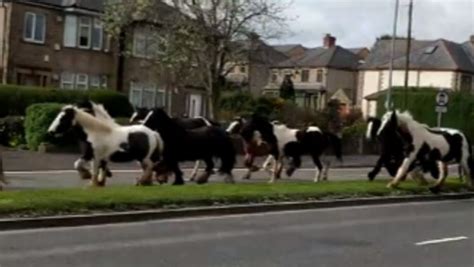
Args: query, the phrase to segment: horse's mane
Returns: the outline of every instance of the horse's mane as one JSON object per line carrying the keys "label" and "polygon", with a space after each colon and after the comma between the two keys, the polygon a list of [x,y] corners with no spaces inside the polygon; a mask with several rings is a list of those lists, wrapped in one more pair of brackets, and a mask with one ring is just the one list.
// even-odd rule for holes
{"label": "horse's mane", "polygon": [[115,121],[110,115],[102,104],[98,104],[94,102],[91,101],[92,107],[93,110],[96,118],[104,122],[105,123],[110,124],[112,127],[119,126]]}
{"label": "horse's mane", "polygon": [[112,125],[111,123],[106,123],[103,121],[84,111],[79,108],[72,106],[67,106],[63,108],[65,109],[72,108],[75,112],[76,121],[83,127],[85,131],[92,129],[96,131],[109,132],[113,130],[117,124]]}

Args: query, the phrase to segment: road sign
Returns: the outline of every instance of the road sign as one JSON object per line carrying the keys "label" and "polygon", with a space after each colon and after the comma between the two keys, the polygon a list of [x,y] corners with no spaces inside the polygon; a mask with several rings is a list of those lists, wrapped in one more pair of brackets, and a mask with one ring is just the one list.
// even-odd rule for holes
{"label": "road sign", "polygon": [[436,109],[435,109],[437,113],[447,113],[448,109],[447,110],[447,106],[436,106]]}
{"label": "road sign", "polygon": [[440,90],[437,95],[436,98],[436,102],[437,106],[441,106],[446,107],[448,104],[449,100],[449,96],[446,90]]}

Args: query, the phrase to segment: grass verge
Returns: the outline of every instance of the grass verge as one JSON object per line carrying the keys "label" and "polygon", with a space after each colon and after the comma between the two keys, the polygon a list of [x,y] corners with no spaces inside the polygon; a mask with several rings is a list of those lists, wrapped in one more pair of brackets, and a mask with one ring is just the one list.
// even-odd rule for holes
{"label": "grass verge", "polygon": [[[7,192],[0,192],[0,217],[29,217],[68,214],[85,214],[94,212],[136,210],[155,208],[165,208],[169,209],[183,207],[209,206],[213,205],[236,204],[258,203],[331,199],[343,199],[380,196],[431,195],[426,187],[419,186],[412,182],[405,182],[400,189],[390,190],[385,187],[387,181],[378,181],[370,183],[366,181],[342,181],[316,184],[312,183],[279,183],[271,185],[267,184],[238,184],[234,185],[216,184],[211,184],[203,186],[189,185],[182,187],[162,186],[146,187],[110,187],[102,189],[90,188],[76,189],[35,190],[29,191]],[[444,188],[444,192],[468,192],[467,188],[457,180],[449,180]]]}

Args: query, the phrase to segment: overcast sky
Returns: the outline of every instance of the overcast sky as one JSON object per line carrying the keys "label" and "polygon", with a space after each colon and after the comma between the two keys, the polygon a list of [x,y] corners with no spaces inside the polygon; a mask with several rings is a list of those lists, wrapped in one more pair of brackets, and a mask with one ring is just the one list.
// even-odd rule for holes
{"label": "overcast sky", "polygon": [[[300,43],[309,47],[321,46],[324,33],[330,33],[335,36],[339,45],[347,47],[372,46],[377,36],[392,32],[395,0],[293,0],[293,3],[286,13],[291,18],[289,24],[291,33],[279,40],[274,40],[270,43]],[[474,0],[414,0],[413,27],[413,36],[418,39],[435,39],[442,38],[458,42],[467,41],[470,35],[474,34]],[[399,26],[398,35],[407,35],[408,0],[400,0]]]}

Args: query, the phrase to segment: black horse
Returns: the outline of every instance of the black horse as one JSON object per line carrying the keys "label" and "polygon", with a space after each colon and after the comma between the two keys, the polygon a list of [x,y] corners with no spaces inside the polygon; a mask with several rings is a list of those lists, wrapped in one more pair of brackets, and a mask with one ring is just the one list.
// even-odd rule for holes
{"label": "black horse", "polygon": [[206,163],[205,173],[197,178],[197,183],[201,184],[206,183],[213,172],[214,164],[213,159],[218,158],[221,162],[219,173],[225,175],[226,182],[233,182],[232,171],[236,161],[236,152],[230,137],[227,132],[219,127],[212,126],[191,130],[187,130],[167,115],[163,109],[157,108],[149,112],[143,124],[149,128],[158,132],[161,136],[164,142],[163,160],[155,166],[155,171],[159,174],[170,171],[175,174],[175,180],[174,185],[184,185],[183,174],[179,167],[179,162],[202,160]]}
{"label": "black horse", "polygon": [[[204,117],[189,118],[185,117],[177,117],[171,119],[180,126],[188,130],[195,129],[203,127],[212,126],[220,127],[221,125],[214,121]],[[136,108],[130,119],[130,124],[142,123],[150,112],[152,110],[145,108]]]}

